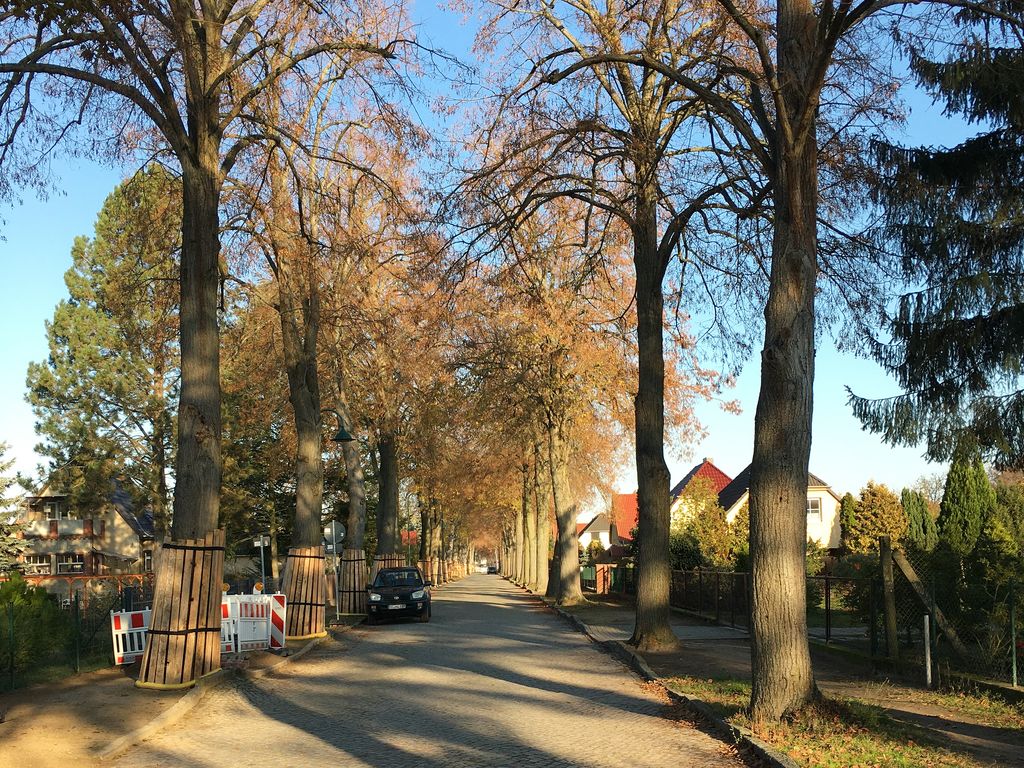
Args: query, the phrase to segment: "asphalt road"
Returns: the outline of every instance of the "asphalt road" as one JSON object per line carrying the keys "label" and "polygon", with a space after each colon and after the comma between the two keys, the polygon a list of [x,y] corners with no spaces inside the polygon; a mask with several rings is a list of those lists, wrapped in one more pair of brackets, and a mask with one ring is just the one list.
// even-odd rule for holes
{"label": "asphalt road", "polygon": [[576,766],[648,768],[692,768],[743,765],[725,745],[677,718],[656,692],[533,599],[494,575],[474,575],[434,592],[433,619],[428,625],[410,621],[354,629],[269,677],[227,683],[212,691],[186,718],[120,757],[117,766],[231,767],[238,766],[377,766],[383,768],[471,766]]}

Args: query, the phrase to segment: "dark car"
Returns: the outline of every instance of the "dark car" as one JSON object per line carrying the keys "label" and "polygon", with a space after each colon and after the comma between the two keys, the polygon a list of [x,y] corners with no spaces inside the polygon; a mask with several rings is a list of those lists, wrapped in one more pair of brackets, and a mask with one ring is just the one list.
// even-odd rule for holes
{"label": "dark car", "polygon": [[415,567],[383,568],[377,574],[372,584],[368,588],[368,609],[367,624],[374,624],[381,618],[404,617],[416,617],[421,622],[429,622],[431,615],[431,598],[429,588],[431,584],[425,581],[419,569]]}
{"label": "dark car", "polygon": [[489,565],[487,568],[487,574],[497,574],[499,569],[497,565]]}

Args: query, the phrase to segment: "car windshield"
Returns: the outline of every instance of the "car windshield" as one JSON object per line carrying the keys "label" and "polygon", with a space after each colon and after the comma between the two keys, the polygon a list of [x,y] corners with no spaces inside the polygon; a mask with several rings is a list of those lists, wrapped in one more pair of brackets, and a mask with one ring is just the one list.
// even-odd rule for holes
{"label": "car windshield", "polygon": [[400,571],[382,571],[378,573],[374,581],[373,586],[380,587],[399,587],[422,586],[422,580],[417,570],[402,570]]}

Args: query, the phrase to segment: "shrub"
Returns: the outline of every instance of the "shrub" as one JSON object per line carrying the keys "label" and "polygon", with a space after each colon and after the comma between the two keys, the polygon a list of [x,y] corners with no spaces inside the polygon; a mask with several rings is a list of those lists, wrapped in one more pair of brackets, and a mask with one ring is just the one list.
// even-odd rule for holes
{"label": "shrub", "polygon": [[[871,582],[880,579],[881,571],[879,558],[876,553],[846,555],[838,560],[833,570],[833,575],[851,581],[837,581],[833,588],[841,597],[845,606],[852,610],[859,618],[866,622],[870,619]],[[875,609],[881,611],[880,603]]]}
{"label": "shrub", "polygon": [[[41,664],[54,656],[65,653],[71,638],[71,623],[69,618],[43,588],[30,586],[19,574],[14,573],[8,581],[0,585],[0,666],[7,671],[11,668],[12,662],[16,673]],[[9,628],[10,612],[13,608],[14,618],[14,642],[12,647]]]}
{"label": "shrub", "polygon": [[[817,576],[821,574],[824,566],[826,551],[815,541],[808,538],[805,559],[805,569],[807,577]],[[808,606],[817,606],[821,604],[824,594],[824,583],[819,579],[806,578],[806,597]]]}
{"label": "shrub", "polygon": [[676,570],[690,570],[705,565],[701,552],[700,544],[692,533],[678,533],[671,533],[669,545],[671,569]]}

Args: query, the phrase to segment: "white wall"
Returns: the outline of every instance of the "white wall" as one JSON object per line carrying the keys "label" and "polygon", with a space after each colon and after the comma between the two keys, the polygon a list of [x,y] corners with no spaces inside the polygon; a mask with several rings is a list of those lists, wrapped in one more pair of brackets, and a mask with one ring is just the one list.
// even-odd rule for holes
{"label": "white wall", "polygon": [[[818,514],[807,515],[807,537],[825,548],[834,549],[840,547],[839,503],[833,495],[825,488],[809,488],[807,494],[808,499],[819,499],[821,511],[820,518]],[[749,493],[744,493],[736,503],[727,511],[726,520],[731,525],[735,520],[741,507],[748,501]]]}
{"label": "white wall", "polygon": [[808,499],[819,499],[821,510],[821,515],[811,514],[807,516],[807,531],[808,539],[815,541],[824,548],[834,549],[840,547],[839,503],[831,493],[824,489],[808,489]]}

